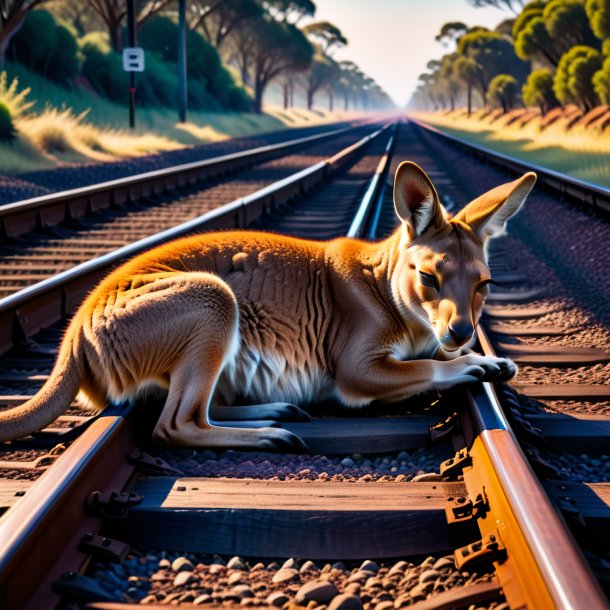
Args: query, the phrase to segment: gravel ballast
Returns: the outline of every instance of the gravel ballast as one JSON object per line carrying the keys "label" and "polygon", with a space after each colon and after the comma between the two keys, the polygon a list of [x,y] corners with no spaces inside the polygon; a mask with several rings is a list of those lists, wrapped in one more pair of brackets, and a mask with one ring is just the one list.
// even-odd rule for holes
{"label": "gravel ballast", "polygon": [[[148,551],[131,555],[121,564],[96,563],[88,573],[116,601],[177,605],[188,603],[197,605],[222,604],[260,607],[297,608],[340,610],[386,610],[399,609],[452,588],[488,581],[492,575],[457,571],[452,556],[430,557],[417,561],[400,560],[382,561],[365,561],[347,565],[343,562],[323,563],[294,558],[274,561],[174,553],[162,551]],[[508,610],[502,598],[486,606],[476,606]]]}

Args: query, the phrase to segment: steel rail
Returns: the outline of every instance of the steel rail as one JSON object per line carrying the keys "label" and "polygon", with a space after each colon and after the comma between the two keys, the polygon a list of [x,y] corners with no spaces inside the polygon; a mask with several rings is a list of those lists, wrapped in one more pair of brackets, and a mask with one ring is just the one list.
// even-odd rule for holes
{"label": "steel rail", "polygon": [[[0,353],[4,353],[15,344],[15,338],[30,337],[41,329],[61,319],[79,303],[92,286],[113,265],[150,248],[195,231],[222,228],[245,228],[263,213],[271,211],[292,197],[317,184],[349,162],[371,142],[388,129],[390,122],[330,158],[320,162],[246,196],[235,200],[195,218],[71,268],[23,289],[0,300]],[[50,301],[43,304],[38,300],[50,296]]]}
{"label": "steel rail", "polygon": [[530,171],[535,171],[538,176],[538,182],[563,197],[567,196],[606,214],[610,214],[610,189],[605,187],[569,176],[548,168],[518,159],[492,150],[484,146],[466,141],[423,122],[409,116],[408,121],[417,127],[466,150],[471,154],[504,169],[508,169],[519,174]]}
{"label": "steel rail", "polygon": [[[92,490],[123,489],[134,469],[125,460],[135,447],[127,417],[131,407],[108,407],[57,461],[0,520],[0,607],[36,609],[47,606],[52,585],[65,571],[80,571],[88,562],[87,554],[75,551],[80,540],[98,531],[102,521],[84,514],[84,503]],[[374,140],[387,132],[390,123],[330,158],[210,213],[109,254],[101,262],[97,260],[81,265],[79,271],[71,270],[44,282],[29,290],[28,294],[9,303],[5,312],[21,303],[31,301],[47,291],[56,291],[57,287],[76,278],[89,277],[90,271],[109,265],[135,253],[196,229],[214,228],[227,218],[249,222],[269,209],[273,199],[278,203],[278,197],[288,189],[291,194],[301,191],[305,184],[310,187],[345,165]],[[366,192],[370,204],[376,200],[370,188]],[[384,172],[389,165],[386,146]],[[53,594],[54,603],[59,602],[59,596]]]}
{"label": "steel rail", "polygon": [[[483,539],[490,535],[499,537],[508,550],[508,560],[494,563],[508,603],[512,607],[540,608],[562,610],[601,610],[608,607],[606,598],[563,519],[555,509],[521,449],[516,437],[501,408],[492,384],[485,382],[468,389],[469,412],[475,433],[469,451],[473,466],[464,468],[464,479],[471,498],[482,492],[487,499],[489,508],[477,522]],[[479,325],[477,332],[480,345],[486,355],[496,355],[484,329]]]}
{"label": "steel rail", "polygon": [[366,121],[350,126],[296,139],[161,169],[113,180],[28,199],[0,206],[0,237],[16,238],[39,227],[44,228],[56,225],[68,219],[85,215],[89,210],[94,211],[136,200],[153,193],[160,193],[209,178],[231,170],[241,169],[253,163],[261,162],[281,152],[287,152],[335,137],[365,125]]}

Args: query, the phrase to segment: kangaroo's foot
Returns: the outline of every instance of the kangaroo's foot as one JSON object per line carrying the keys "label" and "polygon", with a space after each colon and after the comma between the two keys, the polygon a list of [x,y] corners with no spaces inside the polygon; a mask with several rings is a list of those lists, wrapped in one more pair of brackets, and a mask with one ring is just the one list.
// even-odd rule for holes
{"label": "kangaroo's foot", "polygon": [[282,428],[269,427],[257,428],[248,427],[240,428],[209,425],[200,428],[195,422],[181,423],[179,427],[167,426],[160,420],[153,433],[154,440],[160,444],[196,448],[212,448],[266,450],[292,452],[302,452],[308,448],[302,439],[289,431]]}
{"label": "kangaroo's foot", "polygon": [[232,421],[244,420],[248,421],[261,420],[288,421],[310,421],[311,417],[304,410],[293,404],[282,402],[276,402],[245,406],[215,406],[211,407],[211,415],[214,420],[225,421]]}

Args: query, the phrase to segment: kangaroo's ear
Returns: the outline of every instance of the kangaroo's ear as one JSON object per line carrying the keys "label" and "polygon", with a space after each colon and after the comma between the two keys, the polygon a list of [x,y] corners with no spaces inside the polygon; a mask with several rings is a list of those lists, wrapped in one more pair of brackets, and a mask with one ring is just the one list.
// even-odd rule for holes
{"label": "kangaroo's ear", "polygon": [[407,161],[400,164],[396,173],[394,185],[394,204],[396,213],[400,220],[405,223],[409,231],[409,237],[413,239],[421,235],[433,224],[438,227],[445,222],[444,212],[439,200],[437,192],[429,178],[419,166],[412,162]]}
{"label": "kangaroo's ear", "polygon": [[517,180],[499,186],[487,192],[471,202],[456,215],[455,219],[469,225],[483,242],[488,237],[492,238],[505,234],[505,226],[508,219],[518,212],[536,181],[536,173],[528,172]]}

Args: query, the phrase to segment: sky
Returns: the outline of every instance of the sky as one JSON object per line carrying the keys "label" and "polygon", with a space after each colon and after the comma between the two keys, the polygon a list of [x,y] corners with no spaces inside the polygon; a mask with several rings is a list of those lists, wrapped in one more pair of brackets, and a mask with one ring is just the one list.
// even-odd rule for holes
{"label": "sky", "polygon": [[512,14],[492,7],[475,9],[465,0],[314,0],[317,8],[314,20],[329,21],[339,27],[349,43],[345,48],[337,50],[332,56],[338,60],[352,60],[367,74],[375,79],[399,106],[405,106],[416,86],[418,75],[425,71],[427,62],[431,59],[438,58],[449,50],[433,39],[444,22],[461,21],[470,26],[480,25],[492,28]]}

